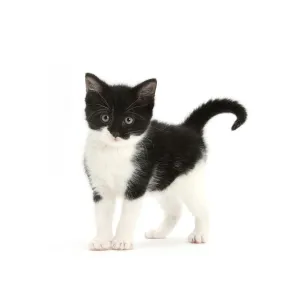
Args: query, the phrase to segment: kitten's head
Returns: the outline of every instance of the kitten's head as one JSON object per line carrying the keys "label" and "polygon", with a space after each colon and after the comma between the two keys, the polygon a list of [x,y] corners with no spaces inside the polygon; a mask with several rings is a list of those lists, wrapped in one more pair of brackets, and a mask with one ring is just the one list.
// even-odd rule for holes
{"label": "kitten's head", "polygon": [[124,85],[117,85],[111,86],[109,85],[92,74],[87,73],[85,77],[86,85],[86,106],[85,111],[86,115],[86,119],[90,128],[94,131],[94,134],[105,143],[116,146],[137,142],[142,134],[147,130],[151,120],[154,103],[155,92],[157,83],[156,79],[149,79],[133,87],[129,87]]}

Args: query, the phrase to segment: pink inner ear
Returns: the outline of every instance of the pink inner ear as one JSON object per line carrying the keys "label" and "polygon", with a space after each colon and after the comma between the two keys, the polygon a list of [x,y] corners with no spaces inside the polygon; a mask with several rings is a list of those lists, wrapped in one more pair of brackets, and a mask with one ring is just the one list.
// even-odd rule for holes
{"label": "pink inner ear", "polygon": [[86,80],[86,87],[87,91],[90,90],[98,91],[97,90],[95,86],[91,80],[87,79]]}
{"label": "pink inner ear", "polygon": [[99,93],[102,93],[103,89],[103,87],[105,83],[103,82],[95,76],[91,74],[91,75],[86,76],[85,80],[86,84],[86,90],[95,91]]}
{"label": "pink inner ear", "polygon": [[156,88],[156,82],[151,81],[149,82],[144,83],[146,84],[142,84],[142,85],[139,90],[139,96],[154,96]]}

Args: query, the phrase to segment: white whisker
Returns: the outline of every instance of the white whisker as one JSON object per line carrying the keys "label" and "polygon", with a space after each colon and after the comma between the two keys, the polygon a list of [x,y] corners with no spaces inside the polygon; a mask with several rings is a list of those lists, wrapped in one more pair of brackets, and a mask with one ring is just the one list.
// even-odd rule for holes
{"label": "white whisker", "polygon": [[143,133],[143,130],[137,130],[135,131],[131,131],[128,133],[133,134]]}
{"label": "white whisker", "polygon": [[144,120],[146,120],[144,117],[137,113],[133,112],[128,112],[139,117]]}
{"label": "white whisker", "polygon": [[[144,107],[149,105],[147,104],[143,104],[145,105],[135,106],[130,109],[134,109]],[[126,109],[126,111],[127,111],[127,110]]]}
{"label": "white whisker", "polygon": [[126,112],[138,101],[141,99],[139,97],[138,99],[128,106],[125,111]]}
{"label": "white whisker", "polygon": [[90,90],[94,92],[95,92],[100,96],[107,106],[108,110],[110,107],[107,101],[101,94],[100,92],[99,94],[99,92],[95,90]]}
{"label": "white whisker", "polygon": [[87,117],[88,121],[89,120],[94,116],[97,114],[101,114],[103,112],[107,112],[106,108],[104,111],[104,109],[100,109],[98,110],[97,110],[93,112],[89,115]]}

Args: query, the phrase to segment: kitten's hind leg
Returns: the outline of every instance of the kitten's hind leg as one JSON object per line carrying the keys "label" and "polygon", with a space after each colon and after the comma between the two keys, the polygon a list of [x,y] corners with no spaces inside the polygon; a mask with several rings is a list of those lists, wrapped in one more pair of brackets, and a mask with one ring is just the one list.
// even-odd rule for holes
{"label": "kitten's hind leg", "polygon": [[192,233],[188,236],[188,241],[191,243],[199,244],[201,243],[205,243],[207,242],[208,234],[208,225],[207,214],[206,212],[202,212],[201,216],[196,216],[195,219],[195,228]]}
{"label": "kitten's hind leg", "polygon": [[204,196],[202,191],[197,190],[196,190],[185,199],[184,200],[184,201],[188,208],[195,218],[195,227],[191,234],[189,235],[188,240],[190,243],[194,243],[198,244],[206,242],[208,237],[208,228],[209,224],[207,208],[205,202]]}
{"label": "kitten's hind leg", "polygon": [[153,230],[151,230],[145,233],[145,237],[149,239],[162,239],[167,237],[173,230],[175,226],[178,222],[181,216],[182,206],[181,202],[177,199],[172,197],[166,196],[159,201],[159,203],[164,212],[164,218],[163,220],[157,229]]}

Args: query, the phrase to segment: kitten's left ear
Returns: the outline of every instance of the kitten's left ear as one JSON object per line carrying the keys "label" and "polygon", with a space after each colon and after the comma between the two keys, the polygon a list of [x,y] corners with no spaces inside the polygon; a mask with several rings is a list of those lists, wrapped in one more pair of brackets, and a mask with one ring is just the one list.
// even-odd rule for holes
{"label": "kitten's left ear", "polygon": [[134,89],[140,102],[153,102],[157,85],[157,80],[153,78],[154,79],[150,79],[143,82],[134,87]]}

